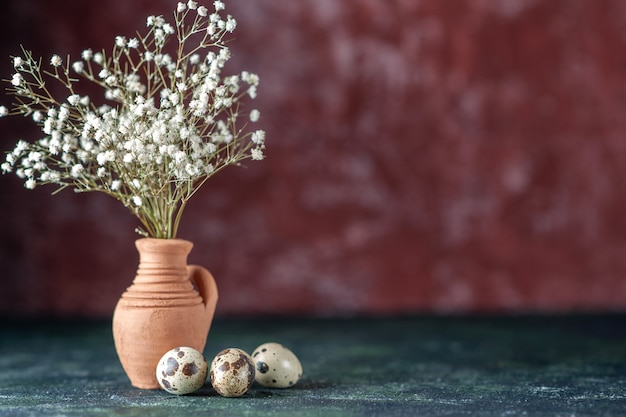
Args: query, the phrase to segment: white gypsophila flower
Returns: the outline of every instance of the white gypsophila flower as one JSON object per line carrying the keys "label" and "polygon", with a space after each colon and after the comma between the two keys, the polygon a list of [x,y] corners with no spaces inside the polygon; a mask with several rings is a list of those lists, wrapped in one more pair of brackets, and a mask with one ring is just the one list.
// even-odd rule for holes
{"label": "white gypsophila flower", "polygon": [[84,170],[84,166],[80,164],[76,164],[71,167],[71,176],[75,178],[78,178]]}
{"label": "white gypsophila flower", "polygon": [[110,74],[110,72],[105,68],[104,68],[98,73],[98,77],[102,79],[106,79]]}
{"label": "white gypsophila flower", "polygon": [[80,96],[77,94],[73,94],[67,98],[67,101],[71,104],[69,105],[75,106],[79,104],[80,102]]}
{"label": "white gypsophila flower", "polygon": [[0,117],[3,117],[9,114],[9,113],[8,109],[4,106],[0,106]]}
{"label": "white gypsophila flower", "polygon": [[80,74],[81,73],[84,71],[84,62],[80,61],[77,61],[72,64],[72,67],[75,72]]}
{"label": "white gypsophila flower", "polygon": [[93,55],[93,51],[90,49],[86,49],[82,51],[81,56],[85,61],[89,61],[92,59]]}
{"label": "white gypsophila flower", "polygon": [[115,154],[116,153],[111,150],[106,150],[108,151],[102,152],[97,154],[96,158],[99,165],[103,165],[107,163],[108,162],[113,162],[115,159]]}
{"label": "white gypsophila flower", "polygon": [[174,28],[171,24],[167,23],[163,24],[162,28],[165,34],[170,35],[175,33],[175,29]]}
{"label": "white gypsophila flower", "polygon": [[213,22],[208,25],[206,30],[209,35],[211,35],[212,39],[214,37],[217,31],[217,26]]}
{"label": "white gypsophila flower", "polygon": [[226,31],[230,32],[231,34],[236,28],[237,23],[236,21],[232,16],[228,16],[227,19],[225,26]]}
{"label": "white gypsophila flower", "polygon": [[265,139],[265,131],[261,130],[256,130],[251,136],[251,141],[255,144],[260,145],[264,143]]}
{"label": "white gypsophila flower", "polygon": [[23,77],[21,74],[17,73],[15,74],[13,74],[11,81],[10,81],[13,86],[17,87],[21,85],[23,81]]}
{"label": "white gypsophila flower", "polygon": [[41,160],[42,158],[42,153],[39,151],[31,151],[28,155],[28,160],[32,162],[37,162]]}
{"label": "white gypsophila flower", "polygon": [[241,76],[242,80],[250,85],[254,85],[255,86],[259,84],[259,77],[257,74],[248,72],[249,71],[242,71]]}
{"label": "white gypsophila flower", "polygon": [[60,56],[56,54],[55,54],[51,57],[50,62],[50,64],[55,67],[58,67],[62,65],[62,60]]}
{"label": "white gypsophila flower", "polygon": [[30,178],[25,182],[25,187],[28,189],[34,189],[36,186],[36,182],[34,179]]}
{"label": "white gypsophila flower", "polygon": [[258,148],[252,148],[251,151],[251,156],[252,160],[257,160],[259,161],[264,159],[264,157],[262,149]]}
{"label": "white gypsophila flower", "polygon": [[[200,55],[197,53],[195,53],[191,55],[189,59],[189,63],[193,65],[196,65],[200,63]],[[195,74],[193,75],[197,75],[199,74]]]}
{"label": "white gypsophila flower", "polygon": [[[57,124],[60,128],[64,122],[69,118],[70,111],[67,105],[68,104],[63,103],[59,110],[57,118]],[[72,96],[67,99],[78,102],[78,95],[74,95],[77,97]]]}
{"label": "white gypsophila flower", "polygon": [[20,154],[29,148],[29,143],[23,140],[19,140],[16,145],[13,152],[15,153],[13,154],[19,155]]}
{"label": "white gypsophila flower", "polygon": [[[180,0],[175,7],[174,25],[161,16],[151,16],[146,19],[147,30],[136,38],[114,37],[111,49],[97,52],[85,48],[80,59],[71,64],[72,77],[58,54],[49,63],[62,68],[40,73],[38,60],[25,50],[23,57],[12,59],[17,74],[10,80],[20,105],[11,110],[0,107],[0,115],[20,113],[34,120],[45,135],[34,144],[18,143],[1,166],[2,170],[13,172],[29,186],[53,183],[63,187],[72,186],[78,191],[103,191],[123,202],[140,219],[145,237],[174,238],[184,203],[208,177],[229,165],[238,165],[243,159],[260,160],[265,158],[265,131],[247,132],[246,123],[260,120],[259,109],[252,109],[239,127],[239,101],[257,96],[258,76],[246,71],[236,74],[221,74],[231,56],[225,34],[236,29],[237,23],[233,17],[218,13],[225,9],[225,1],[214,0],[215,14],[193,0]],[[102,88],[101,96],[114,102],[96,106],[88,95],[80,96],[84,80]],[[42,86],[59,82],[70,91],[58,99]],[[169,55],[163,47],[173,37],[183,54]],[[173,209],[159,210],[166,204]]]}
{"label": "white gypsophila flower", "polygon": [[255,99],[257,95],[257,89],[256,85],[252,85],[248,88],[247,92],[248,96],[252,99]]}

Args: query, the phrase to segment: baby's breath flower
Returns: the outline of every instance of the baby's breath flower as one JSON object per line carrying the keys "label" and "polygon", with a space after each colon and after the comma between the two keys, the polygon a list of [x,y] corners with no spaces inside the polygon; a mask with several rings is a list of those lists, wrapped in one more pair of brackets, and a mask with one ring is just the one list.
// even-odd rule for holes
{"label": "baby's breath flower", "polygon": [[78,178],[84,170],[84,166],[80,164],[76,164],[71,167],[71,176],[75,178]]}
{"label": "baby's breath flower", "polygon": [[200,55],[197,53],[195,53],[191,55],[189,59],[189,63],[193,65],[196,65],[200,63]]}
{"label": "baby's breath flower", "polygon": [[92,59],[93,55],[93,51],[90,49],[86,49],[82,51],[81,56],[84,60],[88,61]]}
{"label": "baby's breath flower", "polygon": [[259,145],[263,144],[265,140],[265,131],[261,130],[254,131],[251,137],[251,141],[256,144]]}
{"label": "baby's breath flower", "polygon": [[70,95],[67,100],[70,104],[70,105],[75,106],[80,103],[80,96],[77,94],[72,94],[74,95]]}
{"label": "baby's breath flower", "polygon": [[17,73],[12,76],[11,83],[13,86],[17,87],[21,85],[23,81],[23,76],[19,73]]}
{"label": "baby's breath flower", "polygon": [[264,155],[262,149],[258,148],[252,148],[251,151],[251,156],[252,160],[259,160],[259,161],[264,159]]}
{"label": "baby's breath flower", "polygon": [[237,23],[235,19],[230,16],[228,16],[225,27],[226,31],[230,32],[230,33],[234,32]]}
{"label": "baby's breath flower", "polygon": [[84,62],[80,61],[77,61],[72,64],[72,66],[73,70],[77,73],[82,73],[84,69]]}
{"label": "baby's breath flower", "polygon": [[154,31],[154,35],[156,43],[161,46],[164,44],[166,37],[166,35],[163,29],[162,28],[158,28]]}
{"label": "baby's breath flower", "polygon": [[[34,143],[19,141],[0,166],[3,173],[13,172],[30,189],[42,184],[56,184],[61,187],[73,186],[77,191],[102,191],[118,199],[136,215],[141,224],[142,235],[160,238],[175,237],[184,204],[208,178],[228,165],[237,165],[244,159],[264,160],[265,131],[246,132],[238,124],[240,100],[257,95],[258,76],[248,72],[226,76],[222,72],[231,56],[225,35],[236,29],[236,20],[230,16],[223,18],[218,13],[226,8],[221,0],[214,1],[215,13],[210,14],[206,7],[193,0],[181,0],[176,6],[173,25],[160,15],[146,18],[147,31],[136,38],[115,37],[110,52],[82,51],[80,60],[71,63],[72,76],[64,69],[40,73],[39,62],[27,51],[20,57],[13,58],[13,65],[17,72],[10,80],[10,92],[16,95],[20,104],[10,110],[0,105],[0,115],[19,114],[30,117],[41,129],[43,137]],[[78,80],[91,82],[103,89],[104,98],[115,102],[96,106],[88,95],[82,96],[76,93]],[[194,52],[179,59],[163,51],[168,37],[174,37],[183,51]],[[70,91],[58,98],[49,92],[57,89],[41,88],[59,82]],[[261,113],[255,108],[248,114],[249,122],[258,122]],[[63,67],[63,61],[58,54],[49,61],[54,67]],[[203,30],[207,36],[190,36]],[[172,210],[160,210],[167,205]]]}
{"label": "baby's breath flower", "polygon": [[173,26],[168,23],[165,23],[162,27],[163,30],[166,34],[170,35],[175,33],[175,28],[174,30]]}
{"label": "baby's breath flower", "polygon": [[257,95],[257,89],[256,85],[252,85],[248,88],[247,92],[248,96],[252,99],[255,99]]}
{"label": "baby's breath flower", "polygon": [[51,57],[50,64],[55,67],[58,67],[62,65],[62,60],[60,56],[56,54]]}

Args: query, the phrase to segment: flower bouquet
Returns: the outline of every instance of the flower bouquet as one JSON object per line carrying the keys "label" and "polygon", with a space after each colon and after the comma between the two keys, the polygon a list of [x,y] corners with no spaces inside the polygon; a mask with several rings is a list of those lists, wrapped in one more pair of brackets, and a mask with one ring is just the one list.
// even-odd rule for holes
{"label": "flower bouquet", "polygon": [[[25,188],[32,189],[41,184],[57,184],[61,190],[70,186],[77,192],[100,191],[117,199],[139,219],[141,226],[136,230],[144,237],[169,239],[175,237],[185,208],[189,200],[209,178],[229,165],[238,165],[243,159],[262,160],[266,133],[262,130],[246,130],[247,125],[258,121],[260,114],[256,108],[246,112],[245,123],[239,123],[242,98],[256,98],[259,76],[246,71],[234,75],[222,76],[222,70],[231,56],[226,37],[236,29],[236,21],[231,15],[223,16],[225,4],[214,0],[212,12],[195,1],[177,4],[172,25],[161,16],[148,16],[146,32],[133,37],[117,36],[110,51],[83,50],[79,61],[53,54],[46,66],[23,47],[23,55],[11,57],[15,71],[7,90],[16,100],[11,109],[0,105],[0,116],[21,115],[28,117],[41,128],[43,136],[35,142],[20,140],[1,165],[3,173],[13,172],[25,181]],[[102,89],[104,96],[95,101],[86,93],[95,86]],[[59,83],[66,92],[60,96],[53,94],[53,83]]]}

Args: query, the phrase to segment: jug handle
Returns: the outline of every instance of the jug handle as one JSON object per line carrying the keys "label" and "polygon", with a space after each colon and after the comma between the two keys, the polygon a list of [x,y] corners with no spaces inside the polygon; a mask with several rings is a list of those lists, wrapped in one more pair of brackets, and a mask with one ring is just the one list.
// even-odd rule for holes
{"label": "jug handle", "polygon": [[207,316],[209,316],[209,324],[212,320],[218,299],[218,290],[213,275],[208,270],[201,266],[195,265],[188,265],[187,269],[190,279],[196,287],[204,303]]}

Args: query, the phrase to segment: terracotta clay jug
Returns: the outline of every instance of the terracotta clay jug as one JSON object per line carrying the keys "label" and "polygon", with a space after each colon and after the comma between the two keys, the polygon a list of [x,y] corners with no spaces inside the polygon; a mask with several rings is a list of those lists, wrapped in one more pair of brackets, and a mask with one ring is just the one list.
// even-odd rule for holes
{"label": "terracotta clay jug", "polygon": [[187,266],[187,257],[193,246],[191,242],[179,239],[158,239],[146,238],[135,241],[140,258],[137,273],[131,285],[122,295],[114,311],[113,320],[113,333],[115,345],[120,361],[132,385],[144,389],[156,389],[160,387],[155,376],[156,367],[163,354],[176,347],[187,346],[203,352],[215,309],[218,296],[217,288],[212,275],[205,269],[199,266]]}

